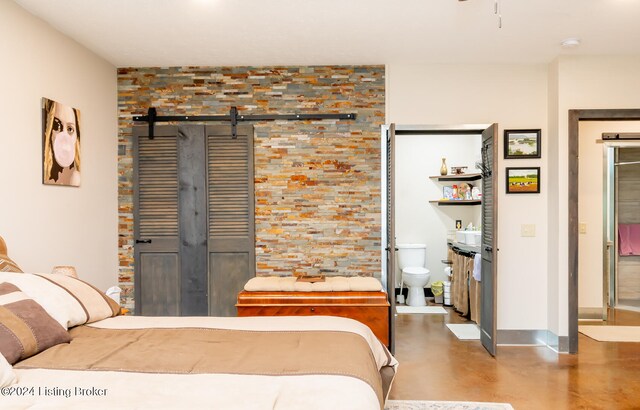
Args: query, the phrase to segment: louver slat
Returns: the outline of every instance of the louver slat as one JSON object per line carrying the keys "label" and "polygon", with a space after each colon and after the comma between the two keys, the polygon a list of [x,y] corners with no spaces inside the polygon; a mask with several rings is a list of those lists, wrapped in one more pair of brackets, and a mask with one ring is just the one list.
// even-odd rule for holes
{"label": "louver slat", "polygon": [[138,206],[139,224],[140,230],[139,234],[141,238],[158,237],[178,237],[178,175],[177,142],[176,137],[164,136],[158,136],[153,139],[141,138],[138,142],[138,179],[139,183],[138,192],[139,201]]}

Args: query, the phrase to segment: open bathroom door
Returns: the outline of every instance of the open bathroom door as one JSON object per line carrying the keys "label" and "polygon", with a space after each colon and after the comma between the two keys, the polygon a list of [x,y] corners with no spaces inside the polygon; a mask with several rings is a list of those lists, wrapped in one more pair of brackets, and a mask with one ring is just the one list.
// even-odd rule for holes
{"label": "open bathroom door", "polygon": [[498,183],[497,174],[497,162],[498,156],[496,139],[497,133],[497,124],[493,124],[482,132],[482,154],[483,170],[482,230],[481,251],[482,256],[481,273],[481,318],[480,323],[481,343],[493,357],[496,353],[496,318],[497,250],[497,187]]}
{"label": "open bathroom door", "polygon": [[395,146],[395,124],[391,123],[387,131],[387,138],[386,151],[387,161],[387,179],[386,184],[387,190],[386,194],[387,202],[387,213],[386,217],[387,221],[386,238],[387,247],[386,248],[387,259],[386,270],[386,287],[388,295],[390,307],[389,316],[389,347],[392,354],[395,353],[395,314],[396,310],[395,291],[395,255],[396,249],[395,236],[394,195],[395,197],[394,182],[394,168]]}

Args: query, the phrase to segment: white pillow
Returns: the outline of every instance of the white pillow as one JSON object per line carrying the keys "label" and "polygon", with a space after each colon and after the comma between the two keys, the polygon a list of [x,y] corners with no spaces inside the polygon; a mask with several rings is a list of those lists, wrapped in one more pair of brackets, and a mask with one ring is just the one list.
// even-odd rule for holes
{"label": "white pillow", "polygon": [[0,387],[7,387],[18,382],[17,376],[13,370],[12,366],[8,362],[4,356],[0,353]]}

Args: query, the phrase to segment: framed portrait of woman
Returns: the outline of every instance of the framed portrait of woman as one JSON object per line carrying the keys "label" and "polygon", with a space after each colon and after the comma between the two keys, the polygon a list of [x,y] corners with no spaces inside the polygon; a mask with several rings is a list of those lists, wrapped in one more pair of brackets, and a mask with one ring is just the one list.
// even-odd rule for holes
{"label": "framed portrait of woman", "polygon": [[80,110],[43,97],[43,183],[49,185],[80,186],[80,173],[81,169],[80,152]]}

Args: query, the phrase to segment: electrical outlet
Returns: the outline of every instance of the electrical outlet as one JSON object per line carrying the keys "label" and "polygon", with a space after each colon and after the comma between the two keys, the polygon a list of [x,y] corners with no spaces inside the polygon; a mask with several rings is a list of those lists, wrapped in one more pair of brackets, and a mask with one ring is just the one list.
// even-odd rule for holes
{"label": "electrical outlet", "polygon": [[521,227],[521,237],[535,237],[536,235],[536,228],[535,224],[522,224]]}
{"label": "electrical outlet", "polygon": [[587,224],[585,223],[579,223],[579,233],[582,234],[586,234],[587,232]]}

